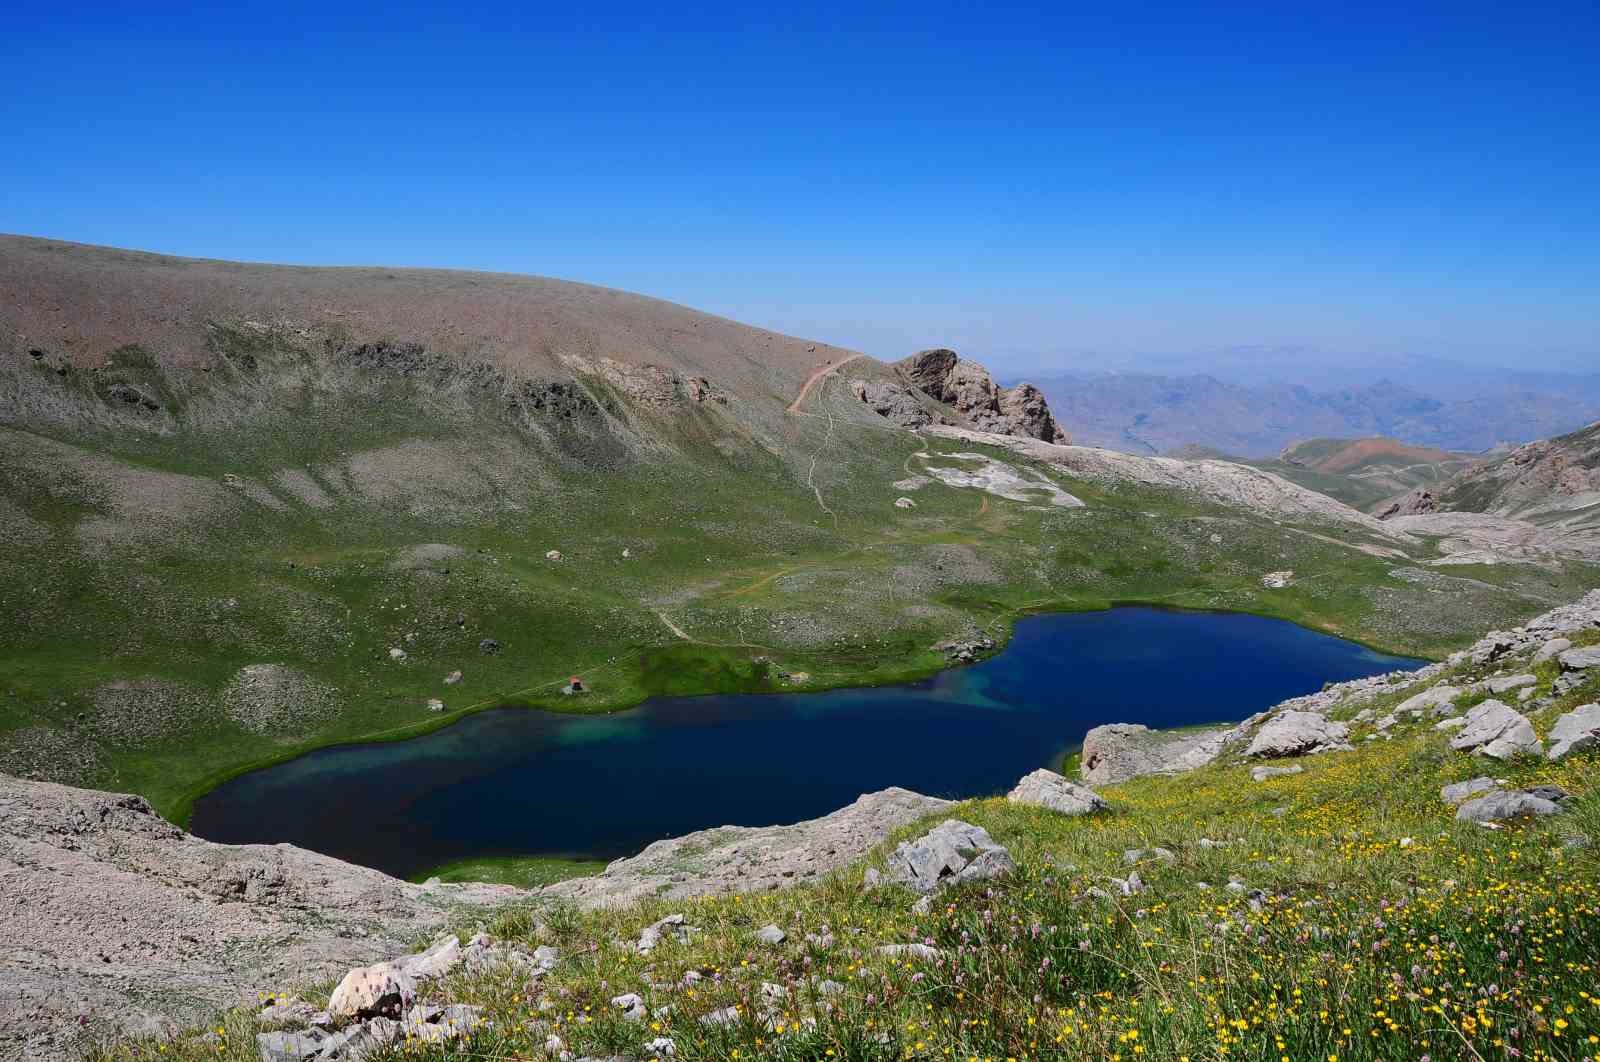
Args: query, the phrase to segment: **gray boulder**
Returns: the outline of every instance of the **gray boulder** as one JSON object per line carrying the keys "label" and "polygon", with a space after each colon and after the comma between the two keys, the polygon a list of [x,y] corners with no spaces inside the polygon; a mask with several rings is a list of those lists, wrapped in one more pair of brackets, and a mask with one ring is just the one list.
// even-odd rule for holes
{"label": "gray boulder", "polygon": [[1514,709],[1500,701],[1490,699],[1481,703],[1467,712],[1465,724],[1451,741],[1451,747],[1461,751],[1473,751],[1497,759],[1507,759],[1518,753],[1540,754],[1543,750],[1530,722]]}
{"label": "gray boulder", "polygon": [[417,980],[441,977],[462,960],[462,953],[459,938],[453,933],[440,938],[422,952],[399,959],[395,962],[407,975]]}
{"label": "gray boulder", "polygon": [[1249,757],[1276,758],[1338,750],[1347,750],[1352,747],[1347,742],[1349,731],[1346,725],[1313,712],[1289,710],[1279,713],[1268,720],[1257,733],[1245,753]]}
{"label": "gray boulder", "polygon": [[1555,638],[1546,642],[1537,650],[1532,659],[1532,663],[1536,665],[1556,657],[1561,652],[1571,648],[1572,642],[1566,638]]}
{"label": "gray boulder", "polygon": [[1251,769],[1252,780],[1256,782],[1262,782],[1271,778],[1296,775],[1303,772],[1303,767],[1299,764],[1288,767],[1256,766]]}
{"label": "gray boulder", "polygon": [[1553,801],[1526,793],[1511,791],[1499,791],[1464,803],[1457,811],[1456,820],[1467,822],[1495,822],[1522,817],[1547,816],[1560,813],[1561,807]]}
{"label": "gray boulder", "polygon": [[1492,694],[1499,696],[1524,687],[1531,687],[1537,685],[1538,679],[1533,674],[1517,674],[1515,675],[1494,677],[1487,680],[1487,688]]}
{"label": "gray boulder", "polygon": [[256,1035],[257,1049],[261,1062],[296,1062],[313,1056],[321,1050],[328,1038],[325,1034],[281,1032],[263,1032]]}
{"label": "gray boulder", "polygon": [[1478,794],[1498,789],[1500,784],[1494,779],[1485,776],[1481,776],[1470,780],[1444,786],[1441,790],[1441,799],[1447,803],[1459,805]]}
{"label": "gray boulder", "polygon": [[980,827],[952,819],[942,823],[921,838],[899,844],[886,862],[890,880],[907,886],[920,893],[930,893],[945,885],[997,877],[1010,873],[1016,867],[1009,852]]}
{"label": "gray boulder", "polygon": [[1595,748],[1600,743],[1600,704],[1591,703],[1580,706],[1558,718],[1549,734],[1551,746],[1547,754],[1548,760],[1559,761],[1574,752]]}
{"label": "gray boulder", "polygon": [[331,996],[328,1007],[329,1014],[336,1019],[367,1018],[380,1016],[398,1017],[413,1004],[416,992],[415,979],[397,963],[385,962],[350,970],[341,981]]}
{"label": "gray boulder", "polygon": [[1404,701],[1395,708],[1395,714],[1432,715],[1436,716],[1446,714],[1453,708],[1453,700],[1464,692],[1461,688],[1447,685],[1436,685],[1413,696]]}
{"label": "gray boulder", "polygon": [[1075,784],[1052,771],[1041,769],[1026,775],[1007,796],[1008,801],[1029,806],[1040,807],[1066,815],[1077,816],[1106,810],[1110,806],[1099,795],[1089,788]]}
{"label": "gray boulder", "polygon": [[1600,667],[1600,646],[1579,649],[1569,649],[1561,652],[1557,658],[1563,671],[1582,671]]}

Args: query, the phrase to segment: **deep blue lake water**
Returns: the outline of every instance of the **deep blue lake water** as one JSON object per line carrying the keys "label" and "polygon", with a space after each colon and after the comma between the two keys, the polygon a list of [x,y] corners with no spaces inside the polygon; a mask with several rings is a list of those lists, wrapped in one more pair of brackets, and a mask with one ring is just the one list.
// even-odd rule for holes
{"label": "deep blue lake water", "polygon": [[636,852],[653,840],[711,826],[783,824],[823,814],[891,784],[949,798],[995,794],[1080,742],[1087,729],[1106,722],[1139,722],[1156,728],[1234,720],[1334,681],[1420,665],[1283,622],[1253,616],[1132,608],[1023,618],[1005,651],[984,662],[910,685],[811,693],[708,696],[654,700],[619,714],[585,717],[521,709],[488,710],[416,740],[328,748],[227,782],[195,803],[191,831],[218,842],[295,844],[405,877],[455,859],[495,855],[620,856]]}

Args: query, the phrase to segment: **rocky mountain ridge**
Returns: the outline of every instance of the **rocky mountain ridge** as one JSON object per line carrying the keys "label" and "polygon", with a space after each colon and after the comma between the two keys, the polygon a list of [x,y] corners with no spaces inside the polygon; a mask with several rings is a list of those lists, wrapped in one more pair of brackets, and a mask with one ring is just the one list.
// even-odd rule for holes
{"label": "rocky mountain ridge", "polygon": [[1381,515],[1385,518],[1452,512],[1482,513],[1518,519],[1550,528],[1600,527],[1600,421],[1569,434],[1529,443],[1478,463],[1439,484],[1420,487],[1393,502]]}

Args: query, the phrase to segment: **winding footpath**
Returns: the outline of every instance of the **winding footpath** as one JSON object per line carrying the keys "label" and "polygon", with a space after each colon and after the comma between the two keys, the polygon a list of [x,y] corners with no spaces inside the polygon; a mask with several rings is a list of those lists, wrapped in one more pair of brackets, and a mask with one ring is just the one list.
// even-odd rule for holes
{"label": "winding footpath", "polygon": [[805,400],[814,386],[829,375],[850,362],[865,356],[864,354],[856,353],[844,358],[837,362],[826,364],[815,371],[806,380],[796,398],[786,410],[790,413],[799,413]]}

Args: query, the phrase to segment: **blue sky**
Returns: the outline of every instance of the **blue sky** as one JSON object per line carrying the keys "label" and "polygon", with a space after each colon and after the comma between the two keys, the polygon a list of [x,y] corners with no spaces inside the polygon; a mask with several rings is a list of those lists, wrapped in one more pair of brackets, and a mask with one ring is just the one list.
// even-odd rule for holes
{"label": "blue sky", "polygon": [[1138,363],[1143,356],[1263,350],[1329,360],[1401,353],[1567,369],[1600,367],[1600,6],[1593,4],[842,4],[825,8],[681,4],[377,6],[12,4],[0,11],[0,230],[183,254],[292,263],[427,265],[540,273],[625,288],[888,356],[942,343],[995,359],[1006,369]]}

